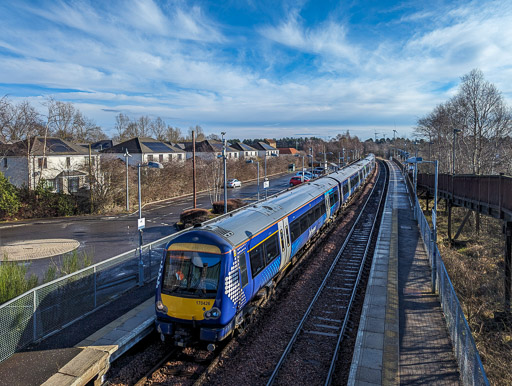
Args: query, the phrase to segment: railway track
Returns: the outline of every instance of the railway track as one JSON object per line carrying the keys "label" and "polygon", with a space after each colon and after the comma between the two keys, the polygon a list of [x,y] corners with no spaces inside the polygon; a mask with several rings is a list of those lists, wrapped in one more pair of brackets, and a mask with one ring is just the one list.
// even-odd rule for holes
{"label": "railway track", "polygon": [[381,217],[385,195],[387,190],[388,171],[387,166],[380,168],[379,179],[325,277],[288,344],[268,381],[267,385],[280,384],[306,384],[311,385],[330,384],[334,371],[340,346],[350,320],[352,306],[359,288],[359,282],[365,270],[369,271],[373,249],[377,235],[377,224]]}

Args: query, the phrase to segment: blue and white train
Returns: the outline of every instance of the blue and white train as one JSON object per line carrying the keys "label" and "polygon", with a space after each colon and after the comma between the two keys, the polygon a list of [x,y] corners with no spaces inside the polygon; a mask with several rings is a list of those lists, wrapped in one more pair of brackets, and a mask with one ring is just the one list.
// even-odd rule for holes
{"label": "blue and white train", "polygon": [[369,156],[339,171],[289,190],[268,199],[243,208],[206,225],[194,228],[181,234],[167,244],[157,280],[156,303],[156,327],[162,338],[169,336],[181,347],[193,340],[213,343],[221,341],[231,334],[253,312],[255,300],[273,288],[276,280],[294,260],[298,252],[322,227],[363,183],[375,168],[375,155]]}

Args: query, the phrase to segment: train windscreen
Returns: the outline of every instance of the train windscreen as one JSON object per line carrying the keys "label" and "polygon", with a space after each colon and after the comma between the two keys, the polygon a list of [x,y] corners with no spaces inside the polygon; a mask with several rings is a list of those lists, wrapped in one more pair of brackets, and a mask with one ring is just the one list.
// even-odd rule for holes
{"label": "train windscreen", "polygon": [[173,250],[167,252],[164,270],[163,283],[163,292],[171,295],[183,295],[188,297],[211,298],[215,298],[217,292],[219,280],[221,264],[221,259],[220,255],[201,252],[187,251],[177,251]]}

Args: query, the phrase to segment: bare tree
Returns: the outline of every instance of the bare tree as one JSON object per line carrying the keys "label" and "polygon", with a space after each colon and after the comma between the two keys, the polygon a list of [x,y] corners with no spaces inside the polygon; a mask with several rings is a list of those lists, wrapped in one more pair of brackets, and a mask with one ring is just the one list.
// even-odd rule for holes
{"label": "bare tree", "polygon": [[128,128],[131,122],[130,118],[126,115],[122,113],[119,113],[116,117],[116,119],[115,128],[117,132],[117,136],[116,139],[120,141],[122,141],[126,140],[130,138],[127,133]]}
{"label": "bare tree", "polygon": [[166,123],[159,117],[158,116],[155,120],[150,123],[150,126],[153,137],[158,140],[163,141],[166,139]]}
{"label": "bare tree", "polygon": [[454,98],[452,102],[456,109],[454,119],[456,128],[462,130],[464,140],[463,143],[468,156],[473,174],[481,174],[483,169],[489,169],[492,164],[491,160],[495,153],[497,141],[512,133],[511,116],[511,110],[506,106],[500,91],[492,84],[484,79],[482,71],[475,69],[463,77],[458,93]]}
{"label": "bare tree", "polygon": [[137,121],[137,131],[136,136],[142,137],[146,137],[150,136],[151,132],[151,119],[147,115],[145,116],[141,116]]}
{"label": "bare tree", "polygon": [[189,127],[188,132],[187,140],[192,140],[192,131],[195,131],[195,135],[196,141],[204,141],[206,138],[203,130],[201,126],[197,125],[194,127]]}
{"label": "bare tree", "polygon": [[165,135],[165,139],[170,142],[172,143],[176,143],[182,141],[183,139],[181,131],[181,129],[177,127],[173,128],[172,126],[168,126]]}

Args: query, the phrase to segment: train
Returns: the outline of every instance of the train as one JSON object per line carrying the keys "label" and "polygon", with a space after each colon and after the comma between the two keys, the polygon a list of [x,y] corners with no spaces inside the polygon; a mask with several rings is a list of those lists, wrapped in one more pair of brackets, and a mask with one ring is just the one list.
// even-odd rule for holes
{"label": "train", "polygon": [[301,249],[320,232],[321,228],[335,216],[340,209],[362,185],[376,167],[375,155],[371,154],[365,158],[328,175],[297,186],[281,193],[224,215],[216,221],[194,227],[178,235],[166,245],[157,278],[155,299],[156,319],[156,329],[162,339],[171,338],[177,346],[185,347],[193,342],[203,342],[212,350],[238,328],[245,325],[259,302],[272,292],[277,281],[296,260]]}

